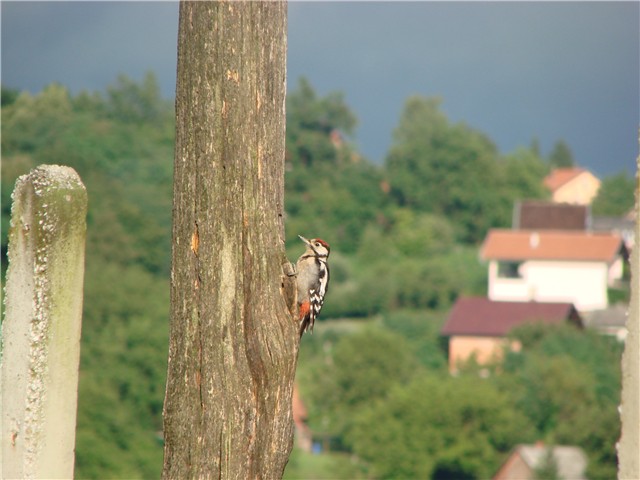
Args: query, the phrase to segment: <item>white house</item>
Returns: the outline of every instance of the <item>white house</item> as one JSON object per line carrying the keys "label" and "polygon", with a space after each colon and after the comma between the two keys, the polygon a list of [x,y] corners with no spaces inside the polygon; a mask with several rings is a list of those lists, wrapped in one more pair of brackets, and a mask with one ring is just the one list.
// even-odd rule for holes
{"label": "white house", "polygon": [[480,257],[489,262],[488,299],[496,301],[520,301],[565,302],[573,303],[579,312],[602,309],[608,306],[607,288],[622,277],[624,257],[628,254],[620,235],[613,233],[596,233],[581,231],[546,231],[493,229],[489,231],[481,248]]}
{"label": "white house", "polygon": [[546,462],[552,461],[556,470],[556,478],[564,480],[586,480],[586,471],[588,463],[588,459],[585,453],[580,447],[572,446],[551,445],[547,446],[539,442],[532,445],[518,444],[491,480],[529,480],[540,478],[538,470],[544,467]]}

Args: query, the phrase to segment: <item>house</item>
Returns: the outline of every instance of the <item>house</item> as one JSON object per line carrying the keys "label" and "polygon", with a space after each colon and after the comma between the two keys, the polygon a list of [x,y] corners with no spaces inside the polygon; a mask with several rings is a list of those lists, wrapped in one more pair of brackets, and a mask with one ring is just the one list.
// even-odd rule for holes
{"label": "house", "polygon": [[634,245],[635,241],[635,212],[633,211],[625,216],[620,217],[602,216],[594,216],[592,222],[592,230],[596,232],[614,232],[620,235],[623,239],[628,250],[630,251]]}
{"label": "house", "polygon": [[513,451],[494,476],[492,480],[534,480],[540,478],[539,472],[546,471],[550,468],[556,471],[554,478],[561,480],[586,480],[587,456],[581,448],[574,446],[546,446],[540,442],[534,445],[518,445]]}
{"label": "house", "polygon": [[518,230],[492,229],[487,234],[480,251],[481,258],[489,262],[488,283],[488,298],[497,301],[515,301],[564,302],[573,303],[580,312],[606,308],[608,304],[607,288],[623,277],[623,263],[629,255],[620,235],[613,233],[597,233],[578,231],[540,230]]}
{"label": "house", "polygon": [[454,305],[441,331],[441,335],[449,338],[449,369],[451,373],[456,373],[459,364],[474,357],[478,364],[486,364],[499,359],[506,346],[517,352],[521,347],[516,341],[508,345],[506,337],[512,329],[528,322],[543,322],[549,324],[568,322],[580,327],[582,326],[581,317],[571,303],[507,302],[493,301],[483,297],[460,297]]}
{"label": "house", "polygon": [[552,170],[543,181],[545,186],[551,193],[553,202],[585,205],[589,205],[597,194],[600,187],[600,180],[587,170],[582,168],[574,167],[569,168],[560,168]]}
{"label": "house", "polygon": [[607,308],[607,309],[588,312],[582,315],[583,325],[587,328],[591,329],[603,335],[614,337],[621,342],[625,342],[628,332],[627,327],[628,305],[622,303],[618,303]]}
{"label": "house", "polygon": [[527,200],[515,202],[512,223],[512,229],[517,230],[586,230],[590,229],[591,221],[590,207],[586,205],[581,205],[565,203],[559,203],[537,200]]}

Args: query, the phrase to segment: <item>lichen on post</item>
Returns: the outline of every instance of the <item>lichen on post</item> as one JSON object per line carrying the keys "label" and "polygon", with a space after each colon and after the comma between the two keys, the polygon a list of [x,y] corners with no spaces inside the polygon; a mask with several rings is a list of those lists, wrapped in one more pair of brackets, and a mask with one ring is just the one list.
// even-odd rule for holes
{"label": "lichen on post", "polygon": [[20,177],[14,188],[9,242],[5,305],[5,318],[2,325],[1,393],[2,403],[2,478],[71,478],[73,474],[84,269],[87,202],[87,192],[77,173],[72,168],[53,165],[43,165]]}

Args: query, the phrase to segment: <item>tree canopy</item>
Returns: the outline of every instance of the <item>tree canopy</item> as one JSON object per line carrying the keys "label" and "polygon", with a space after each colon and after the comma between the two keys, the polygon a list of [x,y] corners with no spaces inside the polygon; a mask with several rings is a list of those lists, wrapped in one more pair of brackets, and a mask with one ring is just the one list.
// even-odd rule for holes
{"label": "tree canopy", "polygon": [[562,140],[558,140],[554,145],[548,157],[549,165],[550,163],[551,168],[567,168],[575,166],[575,160],[572,152],[569,146],[566,142]]}
{"label": "tree canopy", "polygon": [[636,186],[635,180],[623,172],[603,179],[597,195],[592,204],[592,212],[595,215],[610,216],[624,216],[629,214],[634,206],[634,197]]}
{"label": "tree canopy", "polygon": [[[87,223],[86,265],[76,450],[76,476],[85,478],[122,477],[159,477],[162,464],[161,417],[167,356],[168,271],[170,244],[172,162],[174,129],[171,103],[161,98],[153,75],[149,74],[141,84],[123,76],[110,88],[108,95],[84,92],[72,97],[64,86],[53,84],[34,96],[23,91],[2,105],[2,232],[3,274],[6,267],[7,234],[13,185],[18,176],[43,163],[69,165],[78,172],[87,188],[89,200]],[[136,119],[118,114],[124,103],[148,106],[145,116]]]}
{"label": "tree canopy", "polygon": [[[286,234],[289,259],[295,259],[302,251],[297,235],[323,238],[332,245],[330,287],[315,334],[302,341],[297,376],[313,429],[342,455],[327,469],[332,475],[372,477],[476,478],[490,476],[516,442],[543,441],[580,445],[589,455],[589,478],[615,477],[620,345],[587,331],[544,329],[517,333],[524,349],[507,355],[504,366],[480,381],[472,364],[456,379],[447,374],[446,350],[438,331],[457,296],[486,294],[486,265],[478,261],[478,245],[490,227],[509,227],[514,199],[545,198],[542,181],[550,166],[534,144],[501,154],[487,135],[464,123],[453,123],[445,116],[442,99],[417,96],[406,101],[383,166],[370,163],[354,146],[357,120],[341,93],[318,94],[304,78],[288,95],[285,186]],[[172,165],[175,127],[172,102],[161,98],[153,74],[136,81],[121,75],[105,92],[83,92],[72,96],[64,86],[53,84],[36,94],[6,89],[2,91],[2,259],[5,272],[11,191],[16,178],[41,163],[66,164],[76,169],[88,189],[89,203],[76,462],[78,478],[159,477],[162,466],[162,408],[167,362]],[[604,178],[593,214],[619,215],[633,206],[634,181],[622,175]],[[293,467],[300,471],[304,458],[296,454]]]}
{"label": "tree canopy", "polygon": [[533,151],[521,152],[506,158],[501,158],[494,143],[484,134],[462,123],[452,124],[441,110],[440,99],[415,96],[407,100],[393,136],[393,142],[385,163],[394,199],[402,206],[443,216],[456,227],[457,238],[462,242],[475,243],[481,241],[488,228],[508,225],[513,201],[523,195],[539,199],[543,194],[540,186],[544,168],[541,161]]}

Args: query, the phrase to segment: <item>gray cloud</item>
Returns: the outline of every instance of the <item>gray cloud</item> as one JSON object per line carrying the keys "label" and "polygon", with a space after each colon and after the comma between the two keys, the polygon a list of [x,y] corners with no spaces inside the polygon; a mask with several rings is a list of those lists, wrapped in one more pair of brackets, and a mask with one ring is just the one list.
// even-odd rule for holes
{"label": "gray cloud", "polygon": [[62,83],[74,93],[83,89],[98,90],[113,82],[119,73],[125,73],[134,78],[141,78],[146,71],[152,70],[159,76],[165,96],[173,96],[175,87],[176,43],[177,36],[178,4],[171,2],[2,2],[2,80],[5,85],[38,91],[45,85],[54,81]]}
{"label": "gray cloud", "polygon": [[[453,121],[463,121],[489,135],[505,153],[538,138],[545,151],[559,138],[568,141],[578,162],[602,175],[626,169],[633,172],[637,149],[637,130],[640,119],[640,36],[638,24],[640,5],[636,2],[417,2],[400,3],[328,2],[289,2],[288,72],[290,89],[304,74],[322,95],[333,90],[344,91],[348,103],[361,120],[356,139],[365,155],[376,161],[383,160],[405,99],[412,94],[443,97],[443,109]],[[157,73],[164,95],[174,96],[178,4],[174,2],[2,2],[2,83],[35,91],[56,80],[74,91],[104,89],[120,72],[139,79],[147,70]]]}

